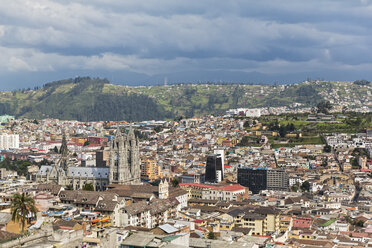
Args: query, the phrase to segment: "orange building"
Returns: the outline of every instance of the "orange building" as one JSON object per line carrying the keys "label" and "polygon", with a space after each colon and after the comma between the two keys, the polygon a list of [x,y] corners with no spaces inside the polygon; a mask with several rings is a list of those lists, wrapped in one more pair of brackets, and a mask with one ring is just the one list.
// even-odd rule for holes
{"label": "orange building", "polygon": [[161,167],[158,165],[156,160],[148,159],[147,159],[142,163],[141,168],[141,176],[151,181],[162,178],[163,176],[161,171]]}
{"label": "orange building", "polygon": [[72,142],[76,143],[83,144],[87,141],[87,138],[85,137],[73,137],[71,138]]}

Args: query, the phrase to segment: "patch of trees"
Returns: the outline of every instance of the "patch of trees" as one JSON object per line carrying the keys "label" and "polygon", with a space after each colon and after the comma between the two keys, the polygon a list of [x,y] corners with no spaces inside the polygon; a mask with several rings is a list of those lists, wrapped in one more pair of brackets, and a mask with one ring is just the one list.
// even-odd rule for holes
{"label": "patch of trees", "polygon": [[32,165],[33,164],[29,161],[23,160],[15,160],[13,161],[8,158],[5,158],[4,160],[0,162],[0,168],[5,168],[8,170],[16,171],[18,175],[26,176],[28,171],[28,167]]}
{"label": "patch of trees", "polygon": [[369,160],[370,156],[369,158],[369,153],[365,150],[367,149],[361,148],[355,148],[352,153],[352,156],[366,156]]}
{"label": "patch of trees", "polygon": [[51,94],[45,97],[25,115],[29,116],[42,118],[47,117],[62,119],[69,119],[83,121],[112,120],[115,121],[121,120],[134,121],[138,121],[152,119],[156,120],[170,118],[171,114],[165,110],[151,98],[145,95],[133,94],[124,93],[120,95],[108,94],[102,94],[102,85],[94,84],[92,87],[85,83],[82,83],[73,88],[68,94]]}
{"label": "patch of trees", "polygon": [[310,190],[310,183],[307,181],[305,181],[305,183],[304,181],[300,187],[303,192],[309,192]]}
{"label": "patch of trees", "polygon": [[326,100],[319,102],[316,107],[317,108],[317,112],[320,113],[328,114],[330,110],[331,110],[333,106],[332,105],[329,101],[324,101]]}
{"label": "patch of trees", "polygon": [[240,146],[249,146],[255,144],[259,144],[260,140],[260,138],[256,137],[244,136],[237,145]]}
{"label": "patch of trees", "polygon": [[278,121],[274,121],[276,122],[270,122],[268,126],[269,130],[274,131],[280,132],[279,133],[280,137],[285,137],[286,134],[291,132],[296,131],[296,129],[293,123],[289,123],[286,125],[279,125]]}
{"label": "patch of trees", "polygon": [[363,119],[359,116],[355,117],[357,118],[347,118],[345,121],[345,123],[351,126],[359,126],[363,123]]}
{"label": "patch of trees", "polygon": [[154,129],[155,132],[158,133],[162,131],[163,129],[163,127],[161,126],[156,126]]}
{"label": "patch of trees", "polygon": [[369,85],[370,83],[370,81],[364,80],[357,80],[353,82],[355,85],[360,85],[364,86],[365,85]]}
{"label": "patch of trees", "polygon": [[110,82],[106,79],[95,78],[85,77],[75,77],[77,78],[72,78],[68,79],[55,81],[44,84],[43,87],[45,89],[53,87],[56,87],[67,84],[77,84],[82,83],[97,84],[95,83],[103,84],[107,84]]}
{"label": "patch of trees", "polygon": [[10,104],[6,102],[4,103],[0,103],[0,115],[10,114],[14,112],[14,108],[12,108]]}
{"label": "patch of trees", "polygon": [[323,148],[323,152],[327,153],[331,152],[332,148],[330,145],[326,144]]}
{"label": "patch of trees", "polygon": [[297,95],[301,97],[311,97],[317,95],[317,91],[310,85],[301,85],[296,91]]}
{"label": "patch of trees", "polygon": [[86,191],[94,191],[94,187],[92,183],[88,183],[84,184],[84,185],[82,189]]}

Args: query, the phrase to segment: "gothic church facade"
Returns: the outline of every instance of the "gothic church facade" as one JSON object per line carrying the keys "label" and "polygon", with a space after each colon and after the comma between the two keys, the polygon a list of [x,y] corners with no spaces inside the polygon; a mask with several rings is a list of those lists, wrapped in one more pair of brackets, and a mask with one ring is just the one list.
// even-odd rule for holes
{"label": "gothic church facade", "polygon": [[106,190],[107,186],[110,184],[125,184],[129,185],[140,184],[140,174],[141,176],[140,167],[139,142],[134,133],[133,129],[131,127],[128,134],[122,134],[118,127],[115,137],[109,143],[110,148],[109,167],[80,167],[69,164],[69,153],[67,148],[67,144],[65,136],[63,137],[61,149],[61,158],[55,165],[42,165],[36,176],[37,183],[56,184],[75,190],[82,189],[84,185],[89,183],[93,185],[95,190],[100,191]]}

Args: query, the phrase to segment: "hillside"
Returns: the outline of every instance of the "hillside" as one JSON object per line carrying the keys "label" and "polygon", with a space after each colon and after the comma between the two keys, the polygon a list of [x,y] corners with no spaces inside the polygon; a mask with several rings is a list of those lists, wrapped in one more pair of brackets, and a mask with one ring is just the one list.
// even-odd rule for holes
{"label": "hillside", "polygon": [[247,107],[287,106],[297,102],[305,106],[314,106],[320,101],[326,99],[332,102],[347,101],[351,102],[356,106],[361,106],[365,103],[371,101],[371,85],[362,85],[349,82],[331,82],[303,83],[295,85],[279,86],[243,85],[235,84],[217,85],[211,84],[134,87],[115,85],[104,79],[94,79],[87,77],[82,78],[77,78],[58,81],[46,84],[42,88],[33,90],[22,90],[0,93],[0,114],[9,114],[24,118],[37,119],[45,118],[72,119],[84,121],[103,120],[121,120],[136,121],[154,119],[171,119],[181,116],[199,116],[209,114],[223,114],[228,108]]}

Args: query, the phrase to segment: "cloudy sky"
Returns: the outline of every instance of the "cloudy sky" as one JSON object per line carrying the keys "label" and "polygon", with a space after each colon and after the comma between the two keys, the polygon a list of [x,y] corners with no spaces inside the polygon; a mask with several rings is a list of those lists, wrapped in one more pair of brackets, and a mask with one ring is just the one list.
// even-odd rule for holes
{"label": "cloudy sky", "polygon": [[289,0],[213,0],[74,0],[2,0],[0,10],[0,69],[1,89],[9,89],[41,85],[49,81],[79,76],[105,77],[114,83],[137,85],[163,83],[166,76],[169,83],[181,82],[214,81],[284,83],[298,82],[310,78],[314,79],[339,80],[372,79],[372,0],[313,0],[309,1]]}

